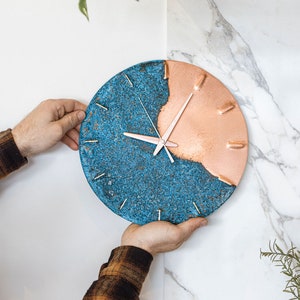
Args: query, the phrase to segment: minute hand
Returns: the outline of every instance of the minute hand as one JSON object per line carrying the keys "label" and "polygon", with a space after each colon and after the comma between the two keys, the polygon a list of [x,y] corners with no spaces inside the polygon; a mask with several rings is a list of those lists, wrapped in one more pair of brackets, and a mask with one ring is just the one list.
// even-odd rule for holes
{"label": "minute hand", "polygon": [[191,93],[188,98],[183,105],[180,110],[175,117],[164,134],[161,138],[154,151],[153,155],[156,156],[166,143],[176,125],[179,120],[185,109],[189,103],[193,95],[193,93]]}

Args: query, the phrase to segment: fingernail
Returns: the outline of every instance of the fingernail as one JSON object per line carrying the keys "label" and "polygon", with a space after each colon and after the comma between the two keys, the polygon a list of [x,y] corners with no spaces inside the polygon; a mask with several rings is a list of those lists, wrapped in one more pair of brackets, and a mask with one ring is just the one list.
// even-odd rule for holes
{"label": "fingernail", "polygon": [[203,219],[202,221],[201,219],[200,226],[203,227],[201,226],[206,226],[208,223],[207,219]]}
{"label": "fingernail", "polygon": [[83,111],[79,111],[77,115],[77,116],[80,121],[84,120],[85,116],[85,112]]}

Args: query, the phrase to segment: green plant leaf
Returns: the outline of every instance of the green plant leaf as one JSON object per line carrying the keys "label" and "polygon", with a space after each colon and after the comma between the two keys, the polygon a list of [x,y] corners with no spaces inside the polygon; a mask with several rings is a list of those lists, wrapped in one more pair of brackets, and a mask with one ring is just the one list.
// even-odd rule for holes
{"label": "green plant leaf", "polygon": [[89,19],[87,5],[86,0],[79,0],[79,5],[78,3],[79,9],[82,13],[87,19],[88,21]]}
{"label": "green plant leaf", "polygon": [[286,286],[282,292],[289,293],[295,297],[289,299],[291,300],[300,300],[300,261],[299,259],[300,251],[295,248],[291,243],[291,246],[286,253],[281,248],[276,242],[276,239],[272,245],[269,241],[269,251],[263,252],[265,251],[260,250],[260,257],[267,257],[277,266],[281,267],[281,271],[288,279],[286,282]]}

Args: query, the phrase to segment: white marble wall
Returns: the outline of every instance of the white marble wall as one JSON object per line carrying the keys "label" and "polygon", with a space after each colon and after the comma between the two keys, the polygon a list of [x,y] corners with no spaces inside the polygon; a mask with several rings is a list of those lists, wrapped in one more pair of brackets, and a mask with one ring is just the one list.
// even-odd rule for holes
{"label": "white marble wall", "polygon": [[[300,119],[298,115],[300,104],[296,101],[299,96],[300,59],[299,20],[300,4],[298,0],[267,0],[261,1],[213,0],[89,0],[90,23],[77,10],[77,0],[27,0],[1,1],[0,20],[0,80],[0,128],[5,129],[14,125],[31,109],[45,98],[72,97],[87,102],[104,82],[117,72],[137,62],[166,57],[193,63],[206,69],[226,84],[238,100],[248,122],[250,143],[249,163],[241,183],[229,201],[210,217],[208,226],[199,230],[179,250],[156,257],[142,292],[141,300],[240,299],[274,300],[289,299],[289,295],[283,293],[285,278],[268,260],[259,258],[260,248],[267,249],[269,240],[277,239],[281,245],[288,246],[291,242],[300,247],[299,231],[300,227],[299,143]],[[80,299],[97,275],[100,264],[107,260],[110,250],[118,245],[121,233],[129,223],[114,215],[98,200],[89,187],[81,169],[78,153],[69,151],[65,146],[59,146],[49,152],[31,159],[29,166],[0,182],[0,300],[41,300]]]}
{"label": "white marble wall", "polygon": [[298,116],[300,105],[296,100],[299,96],[300,57],[298,53],[300,49],[298,15],[300,11],[300,1],[249,1],[225,0],[219,1],[206,0],[200,1],[168,0],[168,58],[181,60],[201,66],[220,79],[235,95],[245,115],[249,130],[250,147],[248,165],[242,182],[229,202],[217,212],[210,217],[208,227],[200,231],[180,250],[165,255],[165,290],[164,299],[212,299],[289,299],[288,295],[281,292],[285,285],[285,278],[268,261],[259,259],[260,248],[267,250],[268,241],[276,239],[281,246],[290,246],[291,242],[300,247],[300,187],[299,183],[300,143],[300,120]]}

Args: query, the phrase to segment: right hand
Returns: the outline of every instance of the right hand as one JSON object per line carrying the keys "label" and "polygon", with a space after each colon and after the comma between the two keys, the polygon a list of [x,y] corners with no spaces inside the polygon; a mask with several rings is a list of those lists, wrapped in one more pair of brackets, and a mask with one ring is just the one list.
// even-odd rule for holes
{"label": "right hand", "polygon": [[163,252],[171,251],[176,249],[182,245],[192,234],[195,230],[208,224],[205,218],[196,217],[198,218],[192,218],[184,222],[177,225],[164,221],[157,221],[146,224],[142,226],[136,224],[132,224],[127,228],[123,234],[121,244],[123,246],[127,245],[130,246],[134,246],[145,250],[153,255]]}

